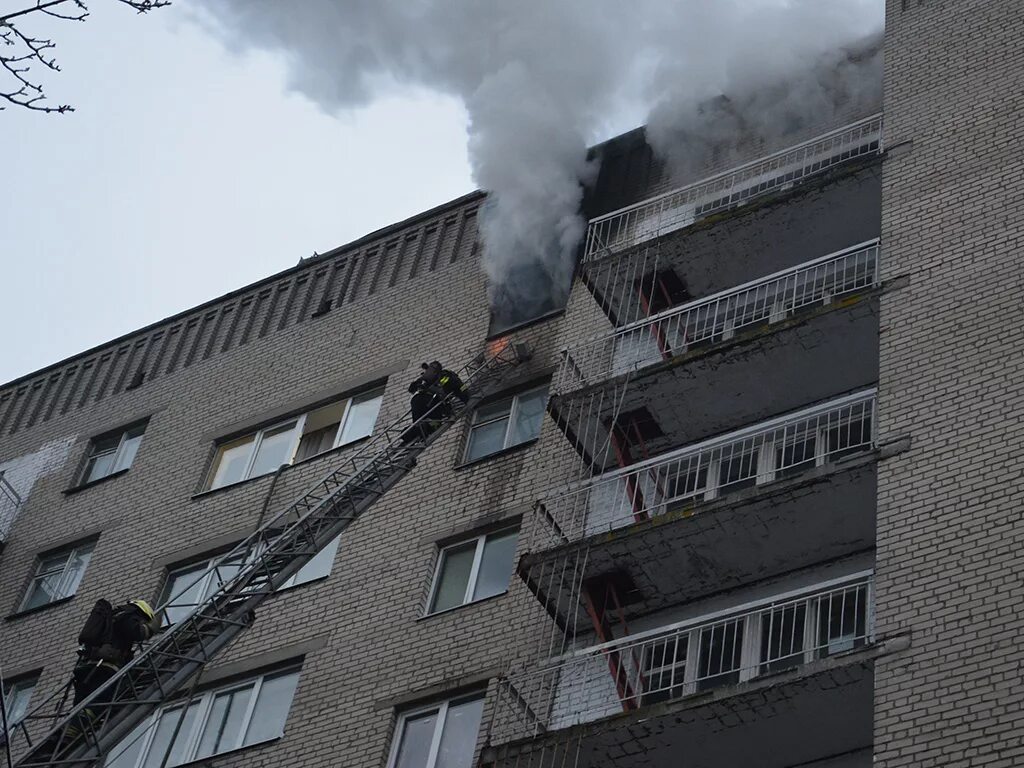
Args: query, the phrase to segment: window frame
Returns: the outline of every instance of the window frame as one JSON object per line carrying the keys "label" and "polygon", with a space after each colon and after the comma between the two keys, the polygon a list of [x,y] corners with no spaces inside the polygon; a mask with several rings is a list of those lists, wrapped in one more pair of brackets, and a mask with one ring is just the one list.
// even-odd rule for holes
{"label": "window frame", "polygon": [[[257,475],[251,474],[266,434],[292,423],[292,438],[287,454],[289,459],[282,466],[291,466],[302,461],[310,460],[345,445],[349,445],[373,435],[373,428],[369,434],[346,442],[340,442],[352,411],[353,403],[361,398],[380,397],[382,402],[386,386],[382,384],[325,402],[308,408],[304,411],[269,423],[251,431],[217,440],[214,445],[214,454],[203,490],[212,491],[271,474],[279,467]],[[303,437],[305,424],[308,416],[318,410],[343,401],[345,406],[330,448],[296,461],[296,455]],[[223,447],[252,437],[251,447],[241,478],[218,485],[214,484],[223,456]]]}
{"label": "window frame", "polygon": [[[485,701],[487,690],[478,690],[405,710],[399,713],[391,743],[387,764],[387,768],[396,768],[399,752],[405,733],[405,728],[408,721],[422,715],[434,712],[437,716],[425,768],[436,768],[438,755],[447,720],[448,711],[451,707],[477,700]],[[480,728],[483,721],[483,712],[481,712],[481,721],[477,726],[477,741],[479,740]],[[474,756],[476,751],[476,741],[473,747]]]}
{"label": "window frame", "polygon": [[[121,428],[108,431],[89,439],[89,449],[86,455],[78,486],[87,486],[101,481],[129,470],[134,462],[148,427],[149,419],[147,418],[129,424]],[[124,456],[125,446],[130,432],[141,427],[141,434],[132,437],[139,437],[140,441],[130,464],[120,469],[115,469]],[[90,468],[95,457],[107,454],[112,454],[111,471],[98,477],[90,478]],[[96,443],[119,433],[118,444],[114,449],[101,452],[95,451]]]}
{"label": "window frame", "polygon": [[[437,559],[424,617],[438,615],[505,594],[509,591],[509,584],[500,592],[480,598],[472,598],[476,588],[487,540],[515,533],[517,537],[516,551],[518,551],[519,542],[518,537],[521,531],[521,525],[517,523],[456,541],[441,547]],[[462,603],[438,610],[433,609],[441,584],[441,576],[446,559],[446,552],[465,546],[475,541],[474,557],[467,580]],[[513,552],[512,573],[515,567],[515,556]]]}
{"label": "window frame", "polygon": [[[0,746],[10,739],[11,735],[24,719],[31,711],[31,701],[41,677],[41,671],[20,675],[12,679],[2,681],[2,689],[3,703],[7,716],[7,727],[6,732],[0,727]],[[28,694],[25,705],[25,709],[20,718],[14,719],[11,708],[14,701],[15,694],[23,691],[27,686]]]}
{"label": "window frame", "polygon": [[[39,610],[71,598],[76,594],[90,562],[97,540],[93,538],[41,552],[36,554],[33,571],[28,584],[18,605],[17,613]],[[57,585],[61,587],[61,595],[36,606],[28,606],[29,601],[35,591],[35,585],[43,575],[40,571],[45,560],[56,557],[59,553],[66,553],[65,561],[61,571],[60,580]],[[82,568],[73,591],[65,593],[66,585],[69,580],[69,565],[78,553],[84,549],[88,549],[88,558]]]}
{"label": "window frame", "polygon": [[[192,699],[179,699],[159,707],[145,719],[139,727],[144,729],[140,737],[142,746],[134,762],[125,768],[135,768],[145,765],[159,729],[159,724],[165,713],[177,718],[181,709],[187,710],[194,703],[198,703],[195,721],[183,737],[180,731],[168,746],[172,747],[179,738],[183,738],[183,760],[173,765],[184,765],[267,743],[283,737],[286,724],[294,702],[294,693],[282,723],[280,735],[250,744],[243,743],[253,721],[253,717],[262,687],[267,679],[296,674],[296,691],[301,678],[302,662],[260,672],[254,676],[211,687],[198,693]],[[221,695],[248,689],[252,689],[233,746],[202,757],[195,756],[202,742],[214,702]],[[114,765],[124,751],[113,758],[103,762],[103,766]],[[125,738],[136,733],[134,728]]]}
{"label": "window frame", "polygon": [[[540,431],[535,437],[510,444],[509,439],[512,432],[511,427],[515,422],[518,415],[520,399],[544,390],[545,404],[550,396],[550,381],[510,393],[500,394],[477,406],[472,415],[470,421],[463,454],[463,463],[474,463],[499,454],[518,446],[527,444],[540,438]],[[478,428],[488,425],[503,419],[507,421],[502,441],[502,447],[494,451],[474,457],[469,455],[473,433]],[[502,415],[492,417],[485,421],[478,421],[480,409],[507,399],[511,400],[508,411]]]}
{"label": "window frame", "polygon": [[[190,562],[186,561],[178,565],[172,564],[167,568],[157,602],[162,627],[174,626],[168,620],[166,612],[169,603],[176,595],[180,595],[199,583],[203,584],[201,595],[207,595],[201,600],[205,600],[214,593],[208,591],[214,578],[213,568],[217,561],[231,551],[234,547],[229,547],[215,554]],[[341,540],[341,534],[339,534],[298,571],[276,590],[273,594],[279,594],[305,584],[326,579],[332,574],[334,562]],[[330,561],[330,566],[325,574],[304,579],[300,582],[295,582],[303,569],[309,566],[317,556],[332,546],[334,547],[334,555]],[[187,578],[188,571],[194,571],[196,580],[189,582],[175,593],[171,593],[169,588],[177,573]],[[183,605],[178,606],[190,612],[195,606]],[[224,563],[223,567],[236,567],[234,563]],[[238,563],[237,567],[242,567],[245,563]]]}

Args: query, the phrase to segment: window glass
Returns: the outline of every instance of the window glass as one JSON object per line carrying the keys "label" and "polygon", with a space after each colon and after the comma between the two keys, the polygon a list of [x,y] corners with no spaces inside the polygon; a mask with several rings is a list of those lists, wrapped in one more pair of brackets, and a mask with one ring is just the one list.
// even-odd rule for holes
{"label": "window glass", "polygon": [[111,450],[101,453],[93,454],[90,458],[88,462],[83,482],[86,483],[100,479],[112,473],[115,459],[115,450]]}
{"label": "window glass", "polygon": [[504,447],[504,441],[509,420],[505,418],[483,425],[472,427],[467,447],[466,460],[471,461],[501,451]]}
{"label": "window glass", "polygon": [[239,744],[245,715],[254,686],[250,685],[243,688],[225,692],[214,696],[211,708],[206,720],[195,757],[201,758],[233,749]]}
{"label": "window glass", "polygon": [[465,602],[465,596],[477,548],[477,539],[465,544],[444,550],[442,554],[442,561],[431,612],[441,611],[460,605]]}
{"label": "window glass", "polygon": [[111,750],[105,765],[109,768],[154,768],[179,765],[281,736],[292,702],[299,675],[298,669],[255,678],[249,682],[200,693],[184,713],[181,705],[172,705],[151,716]]}
{"label": "window glass", "polygon": [[644,648],[643,665],[644,674],[640,679],[643,693],[642,702],[647,705],[677,697],[684,693],[686,659],[688,648],[688,640],[685,634],[675,634],[664,639],[648,643]]}
{"label": "window glass", "polygon": [[379,414],[383,393],[379,391],[361,397],[353,398],[340,439],[338,444],[345,444],[370,435],[372,432]]}
{"label": "window glass", "polygon": [[243,744],[248,745],[280,737],[283,733],[285,725],[299,679],[299,671],[295,671],[266,678],[261,687]]}
{"label": "window glass", "polygon": [[255,440],[255,435],[251,435],[223,444],[218,450],[218,454],[215,462],[216,470],[210,488],[216,488],[243,480],[246,476],[246,470],[248,466]]}
{"label": "window glass", "polygon": [[284,589],[328,576],[332,569],[341,538],[339,535],[315,556],[292,577],[279,588]]}
{"label": "window glass", "polygon": [[481,599],[501,593],[507,590],[510,576],[512,572],[518,534],[518,530],[508,533],[491,536],[486,539],[472,599]]}
{"label": "window glass", "polygon": [[[38,678],[34,677],[20,680],[4,687],[5,697],[4,702],[7,715],[8,728],[9,732],[28,714],[30,703]],[[0,731],[0,744],[4,739],[4,734]]]}
{"label": "window glass", "polygon": [[823,656],[843,652],[863,645],[866,641],[867,594],[866,587],[860,586],[833,592],[818,600],[819,647]]}
{"label": "window glass", "polygon": [[73,595],[82,579],[94,545],[90,543],[57,552],[39,559],[35,574],[30,584],[21,608],[23,610],[29,610]]}
{"label": "window glass", "polygon": [[437,720],[437,711],[426,714],[409,718],[404,721],[398,754],[395,764],[395,768],[428,768],[430,749]]}
{"label": "window glass", "polygon": [[248,476],[255,477],[275,471],[279,467],[284,464],[290,463],[294,441],[297,422],[293,421],[264,431],[251,469]]}
{"label": "window glass", "polygon": [[91,443],[89,456],[81,483],[88,483],[127,469],[131,466],[142,440],[146,427],[145,423],[93,439]]}
{"label": "window glass", "polygon": [[[194,728],[199,709],[199,702],[194,702],[188,707],[183,719],[181,706],[162,711],[152,741],[148,748],[146,757],[142,764],[142,768],[159,768],[164,765],[169,766],[182,765],[187,759],[188,736]],[[171,746],[171,741],[175,734],[177,728],[178,734]],[[164,761],[165,754],[169,755],[165,765]],[[182,720],[180,729],[178,729],[178,720]]]}
{"label": "window glass", "polygon": [[216,558],[193,565],[174,570],[169,576],[160,603],[168,603],[164,612],[164,623],[168,625],[176,623],[186,617],[197,605],[205,600],[237,574],[240,568],[241,556],[236,556],[210,571]]}
{"label": "window glass", "polygon": [[511,426],[511,433],[507,443],[509,446],[535,439],[539,436],[543,420],[547,392],[546,388],[521,395],[517,397],[515,411],[515,418]]}
{"label": "window glass", "polygon": [[435,768],[471,768],[484,702],[482,697],[463,703],[450,705],[447,710]]}
{"label": "window glass", "polygon": [[125,437],[121,445],[112,469],[113,472],[121,471],[130,467],[141,444],[143,436],[142,428],[137,428],[126,433]]}

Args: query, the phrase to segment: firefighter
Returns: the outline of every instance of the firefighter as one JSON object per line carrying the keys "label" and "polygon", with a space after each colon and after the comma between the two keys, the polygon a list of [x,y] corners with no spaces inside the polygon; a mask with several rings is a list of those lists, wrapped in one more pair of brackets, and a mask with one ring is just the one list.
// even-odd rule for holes
{"label": "firefighter", "polygon": [[468,401],[469,395],[467,387],[456,373],[443,367],[439,361],[421,364],[421,374],[409,386],[409,391],[412,395],[410,405],[414,426],[402,434],[402,441],[407,444],[415,441],[424,440],[440,426],[441,420],[453,413],[449,397],[454,396],[464,404]]}
{"label": "firefighter", "polygon": [[[134,657],[134,646],[152,637],[159,629],[159,624],[151,607],[146,600],[136,599],[114,609],[107,600],[100,599],[94,606],[79,636],[78,660],[72,675],[74,694],[73,702],[76,706],[104,685],[126,664]],[[68,725],[67,737],[74,740],[92,722],[103,714],[103,707],[83,709],[81,721]],[[103,705],[113,700],[114,686],[103,691],[92,701],[92,705]]]}

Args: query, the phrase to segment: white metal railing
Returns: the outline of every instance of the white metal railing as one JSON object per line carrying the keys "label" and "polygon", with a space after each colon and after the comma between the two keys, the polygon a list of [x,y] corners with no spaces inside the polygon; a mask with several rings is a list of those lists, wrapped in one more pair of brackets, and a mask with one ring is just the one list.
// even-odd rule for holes
{"label": "white metal railing", "polygon": [[828,304],[836,298],[879,285],[880,245],[874,239],[671,309],[616,329],[611,333],[565,349],[553,390],[561,394],[680,355],[699,345],[727,340],[744,328],[779,322],[813,306]]}
{"label": "white metal railing", "polygon": [[874,445],[876,394],[874,389],[855,393],[630,465],[598,476],[581,485],[545,498],[531,525],[529,548],[530,552],[589,535],[619,528],[737,490],[792,476]]}
{"label": "white metal railing", "polygon": [[15,489],[0,472],[0,543],[5,542],[22,505],[22,499]]}
{"label": "white metal railing", "polygon": [[747,201],[759,195],[774,191],[851,159],[879,152],[881,147],[882,116],[877,114],[786,149],[700,181],[592,219],[588,227],[584,262],[631,247],[648,240],[688,226],[700,218]]}
{"label": "white metal railing", "polygon": [[756,678],[864,647],[873,640],[873,580],[870,572],[862,572],[761,601],[691,619],[574,652],[542,663],[539,667],[511,675],[501,684],[490,741],[499,744],[593,721],[619,713]]}

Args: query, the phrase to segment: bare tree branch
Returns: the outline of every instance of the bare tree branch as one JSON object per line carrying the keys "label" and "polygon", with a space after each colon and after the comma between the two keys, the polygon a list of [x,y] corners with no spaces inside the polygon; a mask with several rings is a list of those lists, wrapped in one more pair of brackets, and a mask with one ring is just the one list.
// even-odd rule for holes
{"label": "bare tree branch", "polygon": [[[19,26],[29,16],[36,14],[65,21],[85,21],[90,14],[85,0],[36,0],[33,5],[0,16],[0,75],[6,74],[9,85],[0,87],[0,112],[11,105],[45,113],[64,113],[74,111],[69,104],[55,105],[49,104],[41,82],[33,75],[33,66],[59,73],[60,69],[52,53],[56,46],[52,39],[38,38],[22,31]],[[170,4],[170,0],[116,0],[121,4],[129,7],[141,14]]]}

